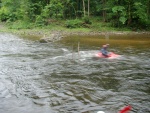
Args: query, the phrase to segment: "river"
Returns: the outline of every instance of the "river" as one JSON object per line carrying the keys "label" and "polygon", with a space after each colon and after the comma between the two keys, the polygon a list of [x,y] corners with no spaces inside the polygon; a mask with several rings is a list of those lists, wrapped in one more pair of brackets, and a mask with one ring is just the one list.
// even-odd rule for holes
{"label": "river", "polygon": [[[0,33],[0,113],[96,113],[99,111],[103,111],[106,113],[117,113],[123,107],[127,105],[131,105],[132,109],[130,113],[150,113],[150,35],[133,35],[91,36],[70,36],[61,40],[61,41],[53,43],[41,43],[34,39],[24,38],[10,34],[4,33]],[[121,55],[118,59],[96,59],[92,56],[100,50],[100,46],[105,43],[111,44],[109,50]]]}

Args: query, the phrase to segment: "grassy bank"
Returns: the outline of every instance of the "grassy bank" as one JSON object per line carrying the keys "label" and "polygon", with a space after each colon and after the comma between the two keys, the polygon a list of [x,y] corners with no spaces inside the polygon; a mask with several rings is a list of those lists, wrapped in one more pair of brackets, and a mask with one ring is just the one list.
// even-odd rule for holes
{"label": "grassy bank", "polygon": [[[76,20],[50,20],[45,24],[40,24],[42,23],[37,24],[23,21],[18,21],[11,23],[0,23],[0,32],[4,32],[11,33],[19,35],[36,35],[41,37],[45,35],[47,36],[52,34],[53,33],[70,34],[91,34],[108,33],[129,33],[133,32],[131,29],[127,28],[119,28],[111,27],[110,23],[105,23],[100,21],[96,19],[94,19],[90,21],[82,20],[78,20],[78,19]],[[136,30],[139,32],[141,32],[141,30]]]}
{"label": "grassy bank", "polygon": [[107,32],[124,31],[128,31],[130,32],[131,30],[127,28],[118,28],[110,27],[112,26],[108,23],[104,23],[98,20],[94,19],[90,21],[88,20],[81,20],[78,19],[74,20],[50,20],[46,23],[45,24],[41,23],[32,23],[23,21],[19,21],[8,23],[1,23],[0,26],[0,32],[9,32],[19,34],[27,34],[32,32],[34,34],[49,34],[51,32],[58,31],[71,32],[69,33],[76,32],[81,32],[85,33],[90,32]]}

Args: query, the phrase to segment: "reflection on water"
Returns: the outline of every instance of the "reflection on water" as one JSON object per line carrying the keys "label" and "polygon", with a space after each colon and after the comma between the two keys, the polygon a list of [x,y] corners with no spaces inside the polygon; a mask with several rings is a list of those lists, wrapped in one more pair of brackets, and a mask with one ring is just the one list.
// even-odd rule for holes
{"label": "reflection on water", "polygon": [[103,44],[108,43],[112,46],[110,47],[117,47],[117,46],[125,48],[135,47],[138,48],[149,48],[150,46],[150,38],[149,40],[150,36],[147,34],[133,34],[135,35],[130,34],[128,34],[123,35],[100,35],[96,36],[98,35],[88,36],[80,36],[76,35],[72,36],[69,36],[63,39],[64,42],[66,43],[66,42],[70,44],[77,45],[77,44],[79,41],[81,45],[88,46],[96,46],[98,47],[102,45]]}
{"label": "reflection on water", "polygon": [[[120,36],[113,37],[113,36],[106,37],[102,36],[92,36],[92,40],[90,36],[79,37],[75,36],[64,38],[61,42],[42,44],[38,42],[19,38],[9,34],[0,34],[0,83],[0,113],[21,113],[61,113],[97,113],[97,111],[105,111],[105,113],[117,113],[119,109],[129,104],[133,107],[131,113],[149,113],[150,111],[150,74],[150,58],[149,60],[150,52],[149,48],[150,46],[150,41],[148,36],[146,35],[136,38],[138,36],[122,36],[120,40]],[[100,46],[105,43],[111,43],[109,50],[122,55],[117,59],[93,59],[93,55],[98,52]],[[80,51],[77,50],[78,42],[80,40]]]}

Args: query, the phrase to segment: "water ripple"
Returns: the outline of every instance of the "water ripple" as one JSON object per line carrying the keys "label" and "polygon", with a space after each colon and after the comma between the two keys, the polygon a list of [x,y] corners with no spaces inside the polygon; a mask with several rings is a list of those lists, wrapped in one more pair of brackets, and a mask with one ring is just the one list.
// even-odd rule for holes
{"label": "water ripple", "polygon": [[98,111],[104,111],[107,113],[114,113],[124,106],[130,104],[133,108],[132,113],[150,113],[149,105],[150,107],[150,74],[149,76],[150,68],[150,61],[149,57],[150,53],[149,49],[141,48],[142,49],[137,49],[130,46],[126,48],[122,49],[122,47],[114,47],[112,50],[122,54],[119,59],[93,59],[93,55],[99,51],[91,50],[90,46],[81,48],[80,52],[72,51],[71,47],[66,46],[53,43],[43,44],[37,43],[39,42],[25,40],[13,35],[9,34],[0,34],[1,41],[0,42],[0,76],[0,101],[1,99],[0,108],[0,112],[5,113],[15,112],[16,113],[24,112],[33,113],[41,113],[39,112],[48,113],[48,112],[55,113],[94,113]]}

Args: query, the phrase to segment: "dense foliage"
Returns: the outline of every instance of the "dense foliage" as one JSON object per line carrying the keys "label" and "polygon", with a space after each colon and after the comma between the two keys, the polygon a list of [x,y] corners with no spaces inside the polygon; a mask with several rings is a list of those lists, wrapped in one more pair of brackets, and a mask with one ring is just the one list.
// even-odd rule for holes
{"label": "dense foliage", "polygon": [[150,27],[150,0],[0,0],[0,20],[5,22],[22,23],[26,29],[31,26],[30,24],[33,24],[37,26],[43,26],[51,24],[54,20],[66,20],[65,25],[65,26],[70,28],[79,27],[90,27],[87,25],[92,23],[91,18],[97,18],[97,21],[102,21],[107,23],[111,23],[110,25],[114,27],[128,27],[134,29],[149,29]]}

